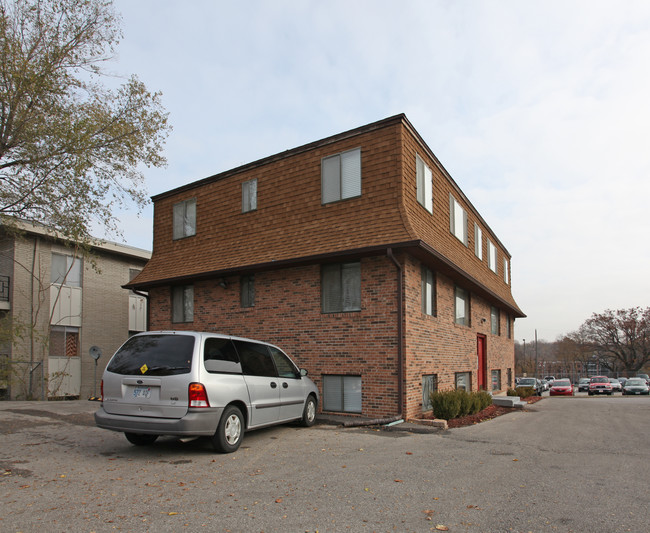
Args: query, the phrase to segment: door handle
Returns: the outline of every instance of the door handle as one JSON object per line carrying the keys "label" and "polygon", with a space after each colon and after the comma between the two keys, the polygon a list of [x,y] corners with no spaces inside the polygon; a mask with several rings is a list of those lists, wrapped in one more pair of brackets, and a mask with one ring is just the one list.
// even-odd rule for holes
{"label": "door handle", "polygon": [[287,382],[283,382],[282,385],[282,387],[286,389],[288,388],[288,384]]}
{"label": "door handle", "polygon": [[270,384],[271,388],[277,388],[277,383],[275,382],[271,382]]}

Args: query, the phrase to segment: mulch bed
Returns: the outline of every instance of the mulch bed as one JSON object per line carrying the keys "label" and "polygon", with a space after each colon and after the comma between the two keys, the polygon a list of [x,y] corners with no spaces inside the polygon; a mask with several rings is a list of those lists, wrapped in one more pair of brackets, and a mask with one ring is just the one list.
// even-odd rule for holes
{"label": "mulch bed", "polygon": [[[504,414],[517,410],[517,408],[499,406],[492,404],[485,409],[475,414],[448,420],[448,428],[458,428],[473,425],[484,421],[493,419]],[[521,400],[531,404],[535,403],[543,398],[539,396],[533,396]],[[433,418],[432,415],[426,418]]]}

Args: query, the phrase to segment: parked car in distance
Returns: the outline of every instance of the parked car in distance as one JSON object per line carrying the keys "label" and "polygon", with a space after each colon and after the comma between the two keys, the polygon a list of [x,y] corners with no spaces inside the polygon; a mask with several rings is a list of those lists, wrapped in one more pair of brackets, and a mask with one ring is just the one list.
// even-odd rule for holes
{"label": "parked car in distance", "polygon": [[588,395],[603,394],[612,395],[612,386],[607,376],[593,376],[590,380],[588,391]]}
{"label": "parked car in distance", "polygon": [[550,396],[573,396],[574,390],[572,383],[569,379],[555,379],[552,384],[550,388]]}
{"label": "parked car in distance", "polygon": [[612,388],[612,392],[622,392],[622,387],[621,383],[618,379],[614,378],[609,378]]}
{"label": "parked car in distance", "polygon": [[646,374],[638,373],[635,377],[644,379],[646,382],[646,384],[650,386],[650,377]]}
{"label": "parked car in distance", "polygon": [[518,387],[528,388],[532,388],[535,390],[535,394],[541,396],[543,392],[543,386],[540,380],[536,378],[532,377],[521,377],[517,386]]}
{"label": "parked car in distance", "polygon": [[650,390],[650,389],[644,379],[635,377],[636,378],[629,378],[626,382],[623,388],[623,395],[637,395],[635,394],[644,395],[648,395]]}
{"label": "parked car in distance", "polygon": [[555,379],[555,377],[551,375],[547,376],[546,376],[542,379],[545,379],[549,384],[550,386]]}
{"label": "parked car in distance", "polygon": [[543,391],[547,391],[550,390],[551,383],[544,379],[541,379],[540,381],[542,385],[542,389]]}
{"label": "parked car in distance", "polygon": [[621,377],[617,378],[620,383],[621,383],[621,387],[623,387],[628,378],[624,377]]}
{"label": "parked car in distance", "polygon": [[209,436],[215,450],[226,453],[236,451],[241,444],[245,431],[277,424],[300,421],[304,427],[314,425],[319,396],[317,386],[278,347],[263,342],[213,333],[177,331],[160,331],[138,334],[129,338],[110,359],[102,379],[102,404],[94,416],[98,427],[125,433],[127,440],[136,445],[152,444],[160,435],[187,436]]}
{"label": "parked car in distance", "polygon": [[589,388],[590,378],[580,378],[578,384],[578,392],[588,392]]}

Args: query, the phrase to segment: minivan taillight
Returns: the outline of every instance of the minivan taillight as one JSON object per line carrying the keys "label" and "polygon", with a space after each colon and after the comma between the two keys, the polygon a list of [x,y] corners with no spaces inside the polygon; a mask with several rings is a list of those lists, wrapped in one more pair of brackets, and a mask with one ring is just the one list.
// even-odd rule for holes
{"label": "minivan taillight", "polygon": [[103,404],[104,398],[103,384],[103,380],[102,378],[100,385],[100,391],[101,401]]}
{"label": "minivan taillight", "polygon": [[200,383],[191,383],[189,386],[188,396],[189,398],[189,407],[202,408],[206,407],[210,407],[206,391],[204,385]]}

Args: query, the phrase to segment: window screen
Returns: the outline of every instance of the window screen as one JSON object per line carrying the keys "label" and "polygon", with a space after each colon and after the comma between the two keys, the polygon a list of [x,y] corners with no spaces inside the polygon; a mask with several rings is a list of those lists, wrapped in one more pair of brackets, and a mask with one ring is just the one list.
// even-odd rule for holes
{"label": "window screen", "polygon": [[361,309],[361,297],[360,262],[342,264],[324,265],[322,268],[322,309],[323,313],[357,311]]}
{"label": "window screen", "polygon": [[194,235],[196,234],[196,199],[192,199],[174,204],[173,209],[173,239],[178,239]]}
{"label": "window screen", "polygon": [[253,211],[257,209],[257,179],[253,179],[242,183],[242,212],[246,212]]}
{"label": "window screen", "polygon": [[322,203],[328,203],[361,195],[361,149],[356,149],[322,159]]}
{"label": "window screen", "polygon": [[432,196],[433,178],[431,169],[424,162],[416,153],[416,180],[417,196],[418,202],[422,205],[431,213],[433,212],[433,200]]}
{"label": "window screen", "polygon": [[349,412],[361,413],[362,409],[362,387],[361,376],[351,376],[323,375],[323,408],[328,411]]}

